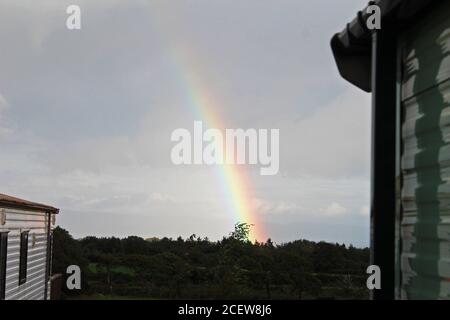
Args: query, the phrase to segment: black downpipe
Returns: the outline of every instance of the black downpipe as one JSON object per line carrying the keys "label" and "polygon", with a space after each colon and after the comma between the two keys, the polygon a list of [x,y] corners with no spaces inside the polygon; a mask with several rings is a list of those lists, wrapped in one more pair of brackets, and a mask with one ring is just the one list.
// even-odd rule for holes
{"label": "black downpipe", "polygon": [[47,300],[48,296],[48,287],[49,277],[51,270],[51,260],[52,262],[51,256],[52,252],[51,247],[52,247],[51,230],[51,213],[46,213],[48,214],[47,229],[47,253],[46,257],[45,282],[44,300]]}
{"label": "black downpipe", "polygon": [[378,300],[395,299],[395,221],[396,209],[395,188],[396,166],[396,99],[397,77],[397,31],[383,23],[383,28],[373,33],[372,44],[372,152],[371,193],[371,263],[380,267],[381,271],[381,289],[372,291],[372,298]]}

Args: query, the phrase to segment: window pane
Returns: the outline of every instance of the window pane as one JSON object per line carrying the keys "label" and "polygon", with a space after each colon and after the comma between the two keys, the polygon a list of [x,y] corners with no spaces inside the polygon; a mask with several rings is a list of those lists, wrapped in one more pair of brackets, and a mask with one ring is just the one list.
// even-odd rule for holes
{"label": "window pane", "polygon": [[28,245],[28,231],[21,233],[20,250],[20,257],[19,278],[19,284],[22,284],[26,282],[27,272],[27,265]]}

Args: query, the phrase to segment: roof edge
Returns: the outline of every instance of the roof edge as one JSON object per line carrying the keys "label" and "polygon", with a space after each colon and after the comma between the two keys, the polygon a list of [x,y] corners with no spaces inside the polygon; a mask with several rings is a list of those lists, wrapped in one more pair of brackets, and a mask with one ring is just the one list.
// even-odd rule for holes
{"label": "roof edge", "polygon": [[53,214],[59,214],[59,209],[51,206],[25,200],[14,197],[8,196],[0,193],[0,207],[14,209],[18,209],[36,211],[41,211]]}
{"label": "roof edge", "polygon": [[364,9],[358,12],[356,17],[350,22],[346,26],[344,30],[334,35],[331,40],[330,45],[340,74],[343,78],[366,92],[372,92],[371,76],[372,70],[371,64],[372,62],[372,41],[371,36],[374,31],[367,29],[367,20],[370,16],[367,12],[369,5],[376,5],[380,6],[382,25],[389,21],[399,25],[406,23],[416,16],[421,10],[433,3],[438,3],[443,0],[378,0],[376,1],[370,1]]}

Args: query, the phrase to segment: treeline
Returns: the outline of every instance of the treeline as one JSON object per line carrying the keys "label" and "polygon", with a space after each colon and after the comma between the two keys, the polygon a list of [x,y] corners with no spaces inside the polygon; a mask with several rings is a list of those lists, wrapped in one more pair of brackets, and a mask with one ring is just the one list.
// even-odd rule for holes
{"label": "treeline", "polygon": [[263,243],[251,243],[248,239],[249,225],[237,224],[235,231],[220,241],[214,242],[193,235],[187,239],[152,238],[147,240],[134,236],[121,239],[113,237],[109,238],[88,237],[76,240],[65,230],[59,227],[54,230],[54,246],[53,273],[65,274],[67,266],[75,264],[80,266],[82,271],[82,289],[69,291],[64,288],[64,298],[108,298],[121,297],[159,299],[172,299],[176,298],[193,299],[293,299],[329,298],[364,299],[370,297],[365,284],[366,275],[365,271],[369,263],[369,248],[361,249],[350,246],[321,242],[317,243],[305,240],[299,240],[279,245],[274,245],[270,239]]}

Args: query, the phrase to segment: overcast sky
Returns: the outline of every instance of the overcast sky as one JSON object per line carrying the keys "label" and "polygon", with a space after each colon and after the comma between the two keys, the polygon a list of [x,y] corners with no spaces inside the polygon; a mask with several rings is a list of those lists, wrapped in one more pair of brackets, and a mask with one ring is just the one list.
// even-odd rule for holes
{"label": "overcast sky", "polygon": [[[370,97],[339,77],[329,45],[330,36],[342,29],[367,2],[359,0],[320,0],[315,1],[293,0],[166,0],[156,1],[70,0],[0,0],[0,192],[56,206],[62,210],[57,223],[77,237],[89,235],[112,236],[174,237],[195,234],[218,240],[232,230],[236,217],[231,213],[215,167],[199,166],[174,166],[170,160],[171,132],[178,127],[192,128],[194,120],[200,120],[189,102],[189,85],[183,80],[192,76],[201,80],[203,88],[230,128],[280,128],[280,172],[274,176],[259,176],[257,167],[246,167],[251,183],[252,203],[256,204],[260,223],[264,224],[269,236],[277,243],[298,239],[323,240],[364,246],[369,244],[369,212]],[[70,32],[66,27],[66,7],[71,4],[80,5],[82,12],[82,30]]]}

